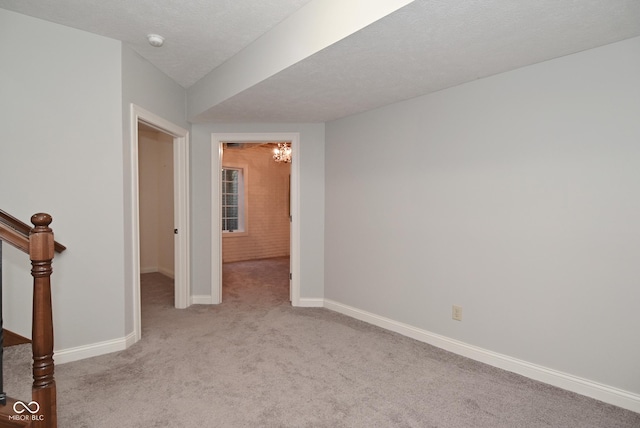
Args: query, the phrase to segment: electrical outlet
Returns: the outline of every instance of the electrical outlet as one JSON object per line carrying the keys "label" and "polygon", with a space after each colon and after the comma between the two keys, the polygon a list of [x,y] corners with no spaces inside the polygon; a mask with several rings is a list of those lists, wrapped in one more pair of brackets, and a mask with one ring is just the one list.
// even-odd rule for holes
{"label": "electrical outlet", "polygon": [[452,308],[452,319],[460,321],[462,321],[462,308],[461,306],[453,305]]}

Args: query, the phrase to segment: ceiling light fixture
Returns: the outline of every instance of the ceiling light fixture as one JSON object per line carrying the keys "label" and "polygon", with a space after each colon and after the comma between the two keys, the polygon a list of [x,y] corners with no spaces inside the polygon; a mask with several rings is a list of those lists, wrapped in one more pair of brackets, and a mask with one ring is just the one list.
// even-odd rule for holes
{"label": "ceiling light fixture", "polygon": [[287,163],[291,163],[292,156],[292,152],[290,144],[291,143],[285,142],[281,143],[278,143],[278,147],[274,149],[273,159],[277,162]]}
{"label": "ceiling light fixture", "polygon": [[164,37],[161,36],[156,34],[148,34],[147,37],[149,44],[155,47],[159,47],[163,46],[164,42]]}

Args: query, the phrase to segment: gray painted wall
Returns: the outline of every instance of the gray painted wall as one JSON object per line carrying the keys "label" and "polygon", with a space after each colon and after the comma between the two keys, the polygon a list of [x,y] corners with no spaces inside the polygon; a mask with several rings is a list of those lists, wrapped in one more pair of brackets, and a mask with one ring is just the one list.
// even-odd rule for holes
{"label": "gray painted wall", "polygon": [[133,103],[185,129],[190,130],[190,124],[186,119],[186,90],[176,83],[131,49],[123,44],[122,51],[122,76],[123,112],[128,118],[129,110],[129,104]]}
{"label": "gray painted wall", "polygon": [[131,241],[133,227],[131,223],[130,214],[132,210],[131,201],[131,185],[132,178],[130,172],[131,164],[130,160],[131,144],[130,131],[132,124],[130,118],[130,107],[132,103],[172,123],[190,131],[190,126],[185,117],[186,91],[176,83],[128,47],[123,44],[122,49],[122,132],[124,171],[124,233],[125,303],[125,326],[124,335],[130,334],[134,330],[133,319],[133,292],[131,254]]}
{"label": "gray painted wall", "polygon": [[[0,9],[0,118],[2,125],[0,181],[2,185],[2,207],[27,223],[33,213],[43,211],[52,214],[54,221],[52,226],[57,239],[69,248],[54,260],[53,296],[56,351],[122,337],[124,331],[123,261],[122,139],[120,42]],[[5,279],[5,326],[25,336],[31,337],[31,281],[28,257],[20,252],[10,257],[7,250],[3,264]]]}
{"label": "gray painted wall", "polygon": [[[130,254],[126,239],[131,236],[126,214],[130,209],[128,158],[130,150],[129,106],[132,102],[180,126],[189,127],[185,119],[185,90],[118,41],[0,9],[0,53],[2,57],[0,111],[3,131],[1,181],[16,184],[3,189],[2,208],[27,221],[33,212],[46,211],[54,216],[53,228],[57,238],[69,248],[54,261],[53,292],[55,339],[56,350],[64,350],[111,340],[120,340],[133,331],[130,275],[126,275]],[[4,265],[5,289],[5,311],[5,327],[30,337],[31,281],[28,262],[17,252],[7,248],[4,252]],[[39,179],[46,183],[45,189],[37,195],[33,192]],[[37,174],[26,174],[31,167]]]}
{"label": "gray painted wall", "polygon": [[[640,390],[640,342],[636,337],[640,319],[640,263],[640,166],[640,37],[509,72],[326,124],[325,298],[479,347],[639,394]],[[463,322],[451,320],[452,304],[463,306]]]}

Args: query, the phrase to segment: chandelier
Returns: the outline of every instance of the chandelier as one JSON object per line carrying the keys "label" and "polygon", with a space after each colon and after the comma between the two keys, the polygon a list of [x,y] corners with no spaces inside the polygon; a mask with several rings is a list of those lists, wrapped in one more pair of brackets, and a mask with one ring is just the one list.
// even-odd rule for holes
{"label": "chandelier", "polygon": [[281,143],[278,143],[278,147],[274,149],[274,153],[273,158],[276,162],[290,163],[292,158],[292,152],[290,144],[291,143],[285,142]]}

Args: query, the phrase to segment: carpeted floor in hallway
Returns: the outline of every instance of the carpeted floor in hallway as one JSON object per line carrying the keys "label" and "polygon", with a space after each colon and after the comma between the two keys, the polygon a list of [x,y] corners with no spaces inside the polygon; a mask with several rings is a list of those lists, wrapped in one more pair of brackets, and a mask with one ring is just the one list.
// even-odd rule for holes
{"label": "carpeted floor in hallway", "polygon": [[[640,427],[640,415],[515,375],[321,308],[292,308],[288,300],[288,258],[224,264],[223,304],[213,306],[195,305],[181,311],[173,308],[173,281],[159,274],[143,275],[142,339],[127,350],[58,366],[56,370],[60,427],[226,427],[474,427],[536,427],[623,428]],[[18,371],[29,377],[29,364],[17,360],[25,350],[15,349],[9,363],[6,390],[11,396],[29,397],[29,386],[17,382]]]}

